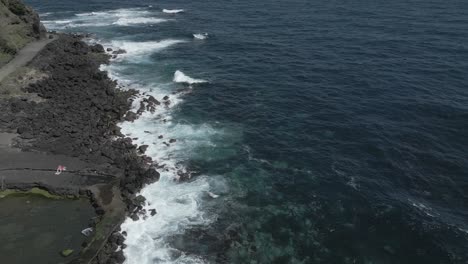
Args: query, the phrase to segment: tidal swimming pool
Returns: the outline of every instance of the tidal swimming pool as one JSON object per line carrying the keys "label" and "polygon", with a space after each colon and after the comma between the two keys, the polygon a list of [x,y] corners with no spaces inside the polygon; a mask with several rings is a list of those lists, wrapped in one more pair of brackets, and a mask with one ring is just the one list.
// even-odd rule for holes
{"label": "tidal swimming pool", "polygon": [[50,199],[37,195],[28,195],[12,195],[0,199],[0,253],[1,263],[18,264],[28,264],[33,263],[38,264],[65,263],[71,259],[71,257],[65,258],[60,255],[60,252],[65,249],[73,249],[74,252],[72,256],[77,254],[81,248],[81,244],[85,238],[80,232],[87,227],[90,219],[95,216],[94,210],[90,203],[85,199],[64,199],[58,200]]}

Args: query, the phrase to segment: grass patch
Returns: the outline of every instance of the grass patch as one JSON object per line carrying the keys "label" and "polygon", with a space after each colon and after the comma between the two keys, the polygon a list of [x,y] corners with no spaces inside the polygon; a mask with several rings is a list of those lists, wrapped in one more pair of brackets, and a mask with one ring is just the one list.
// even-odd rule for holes
{"label": "grass patch", "polygon": [[43,197],[49,199],[56,199],[54,200],[63,199],[74,199],[79,198],[73,195],[56,195],[49,192],[45,190],[40,188],[35,187],[27,191],[22,191],[18,190],[8,189],[1,191],[0,192],[0,199],[8,196],[17,195],[35,195]]}
{"label": "grass patch", "polygon": [[13,57],[13,55],[3,52],[0,51],[0,67],[2,67],[2,66],[7,64]]}

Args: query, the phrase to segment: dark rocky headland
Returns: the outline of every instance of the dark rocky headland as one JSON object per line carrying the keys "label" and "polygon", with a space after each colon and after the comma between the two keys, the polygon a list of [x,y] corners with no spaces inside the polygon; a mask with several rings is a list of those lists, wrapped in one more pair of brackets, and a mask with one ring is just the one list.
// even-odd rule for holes
{"label": "dark rocky headland", "polygon": [[[128,215],[135,219],[147,215],[142,209],[144,198],[135,194],[146,184],[159,179],[159,174],[150,158],[143,155],[144,150],[132,144],[132,140],[122,135],[116,123],[133,118],[129,111],[132,99],[137,91],[117,89],[117,83],[109,79],[106,73],[99,70],[100,65],[109,62],[109,57],[101,45],[89,45],[82,41],[84,36],[57,34],[55,40],[45,46],[27,66],[19,68],[0,83],[0,138],[9,138],[8,147],[3,146],[0,139],[0,162],[1,192],[26,191],[38,188],[50,195],[65,197],[87,197],[93,205],[98,216],[89,222],[94,231],[83,244],[80,252],[69,257],[69,263],[122,263],[124,259],[121,249],[125,247],[124,238],[118,231],[120,225]],[[0,11],[13,4],[14,8],[22,7],[32,14],[33,20],[21,20],[39,33],[28,41],[45,37],[37,15],[18,1],[0,0]],[[16,54],[3,46],[11,31],[2,31],[0,34],[2,53]],[[59,175],[55,175],[56,165],[63,165],[68,168]],[[147,109],[151,110],[157,103],[148,102]],[[5,12],[0,14],[0,19],[5,19]]]}

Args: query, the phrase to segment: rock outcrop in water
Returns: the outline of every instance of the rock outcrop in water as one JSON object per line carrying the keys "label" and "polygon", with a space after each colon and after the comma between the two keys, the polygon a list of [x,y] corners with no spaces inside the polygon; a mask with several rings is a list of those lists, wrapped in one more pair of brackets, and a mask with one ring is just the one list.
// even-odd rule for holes
{"label": "rock outcrop in water", "polygon": [[25,5],[19,0],[0,0],[0,67],[12,59],[17,52],[28,43],[46,36],[46,32],[45,28],[41,23],[38,14],[31,8]]}

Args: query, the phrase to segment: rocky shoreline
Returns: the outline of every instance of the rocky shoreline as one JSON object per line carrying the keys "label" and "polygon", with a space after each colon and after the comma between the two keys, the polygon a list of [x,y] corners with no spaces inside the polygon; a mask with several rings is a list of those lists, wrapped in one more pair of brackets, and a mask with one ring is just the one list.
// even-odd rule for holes
{"label": "rocky shoreline", "polygon": [[[22,151],[0,150],[0,154],[11,159],[10,163],[23,168],[25,163],[30,163],[28,171],[21,172],[10,166],[3,175],[2,188],[23,190],[38,187],[53,194],[62,195],[87,196],[91,201],[99,217],[89,224],[95,231],[83,245],[83,250],[68,263],[123,263],[124,236],[118,232],[120,225],[127,216],[137,219],[147,214],[155,215],[156,211],[148,212],[141,211],[145,201],[144,197],[135,195],[144,185],[158,180],[157,164],[153,164],[152,159],[144,155],[144,148],[132,144],[132,139],[124,136],[117,125],[121,121],[135,119],[135,113],[129,112],[132,100],[138,92],[132,90],[125,91],[117,88],[117,83],[109,79],[106,72],[100,71],[100,65],[108,63],[110,58],[101,45],[89,45],[82,41],[83,36],[60,34],[58,39],[48,44],[23,71],[27,73],[10,76],[7,85],[16,85],[20,91],[14,95],[0,97],[0,131],[17,135],[12,146]],[[158,102],[149,98],[141,111],[152,111]],[[61,165],[67,166],[67,170],[58,176],[54,174],[57,161]]]}

